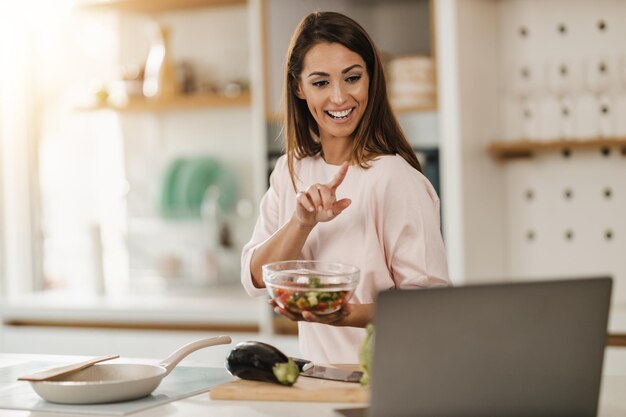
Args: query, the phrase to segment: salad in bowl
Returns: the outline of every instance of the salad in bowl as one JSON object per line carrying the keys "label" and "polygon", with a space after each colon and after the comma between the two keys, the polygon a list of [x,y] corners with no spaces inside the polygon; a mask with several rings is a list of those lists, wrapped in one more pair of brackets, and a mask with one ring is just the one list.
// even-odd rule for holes
{"label": "salad in bowl", "polygon": [[331,314],[341,309],[353,295],[359,281],[359,269],[355,266],[334,262],[293,260],[295,261],[282,261],[263,265],[263,279],[270,296],[281,308],[298,314],[307,311],[320,315]]}

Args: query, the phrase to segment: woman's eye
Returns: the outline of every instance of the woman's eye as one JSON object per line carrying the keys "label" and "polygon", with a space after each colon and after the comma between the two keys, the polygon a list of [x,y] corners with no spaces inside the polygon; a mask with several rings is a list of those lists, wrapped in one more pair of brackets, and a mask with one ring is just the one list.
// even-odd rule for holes
{"label": "woman's eye", "polygon": [[349,77],[345,80],[349,83],[354,83],[361,79],[361,75],[354,75]]}
{"label": "woman's eye", "polygon": [[323,87],[327,85],[328,83],[328,81],[326,80],[319,80],[321,81],[316,81],[311,84],[315,87]]}

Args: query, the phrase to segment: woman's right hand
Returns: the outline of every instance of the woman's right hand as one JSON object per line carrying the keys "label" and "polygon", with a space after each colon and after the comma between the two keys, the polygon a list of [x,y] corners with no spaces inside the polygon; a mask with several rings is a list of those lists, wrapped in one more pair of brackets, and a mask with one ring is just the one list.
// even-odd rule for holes
{"label": "woman's right hand", "polygon": [[349,166],[349,162],[344,162],[337,173],[331,181],[325,184],[314,184],[308,187],[306,191],[301,191],[296,194],[296,209],[294,215],[295,219],[301,226],[308,227],[313,227],[319,222],[328,222],[336,217],[351,204],[351,200],[346,198],[339,200],[336,199],[336,190],[343,181],[346,175]]}
{"label": "woman's right hand", "polygon": [[346,304],[339,310],[333,313],[325,315],[318,315],[308,311],[304,311],[301,315],[280,307],[273,299],[267,301],[272,307],[275,313],[282,315],[292,321],[304,321],[312,323],[318,323],[331,325],[335,326],[364,327],[373,320],[374,310],[374,304]]}
{"label": "woman's right hand", "polygon": [[274,300],[271,299],[267,301],[273,308],[274,312],[283,316],[292,321],[303,321],[334,325],[346,325],[342,324],[351,313],[354,307],[350,304],[344,305],[341,309],[333,313],[325,315],[319,315],[306,311],[301,314],[296,313],[280,307]]}

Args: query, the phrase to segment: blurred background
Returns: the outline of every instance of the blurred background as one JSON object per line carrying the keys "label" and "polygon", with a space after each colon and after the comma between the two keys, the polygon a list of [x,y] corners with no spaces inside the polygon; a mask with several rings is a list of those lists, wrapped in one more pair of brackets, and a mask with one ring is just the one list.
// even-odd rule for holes
{"label": "blurred background", "polygon": [[[614,0],[169,0],[0,0],[0,314],[2,318],[0,351],[89,354],[112,351],[142,355],[157,337],[164,354],[194,333],[230,332],[238,338],[264,338],[297,355],[294,326],[274,316],[263,300],[249,299],[239,286],[239,255],[252,230],[273,164],[282,153],[280,116],[283,64],[290,36],[302,16],[314,10],[339,10],[361,23],[373,38],[384,58],[389,95],[398,119],[441,198],[444,236],[452,279],[456,284],[609,275],[615,278],[611,328],[616,334],[626,330],[626,171],[626,3]],[[607,361],[614,372],[626,372],[626,359],[615,352]]]}

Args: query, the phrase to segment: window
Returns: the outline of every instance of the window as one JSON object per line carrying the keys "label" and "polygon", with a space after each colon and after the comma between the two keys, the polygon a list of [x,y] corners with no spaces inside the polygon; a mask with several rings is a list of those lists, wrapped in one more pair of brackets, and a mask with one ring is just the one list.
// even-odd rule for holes
{"label": "window", "polygon": [[[91,118],[116,116],[86,114],[76,109],[82,95],[92,90],[93,79],[104,79],[115,70],[115,46],[112,30],[116,21],[72,13],[72,0],[0,2],[0,153],[1,161],[0,178],[2,250],[2,288],[6,294],[55,289],[96,290],[101,286],[109,265],[122,265],[117,271],[107,271],[119,275],[123,266],[123,242],[120,236],[123,213],[123,199],[115,198],[124,188],[119,132],[115,129],[116,123],[93,124]],[[107,233],[101,233],[103,223],[107,228]],[[104,130],[93,126],[108,126]]]}

